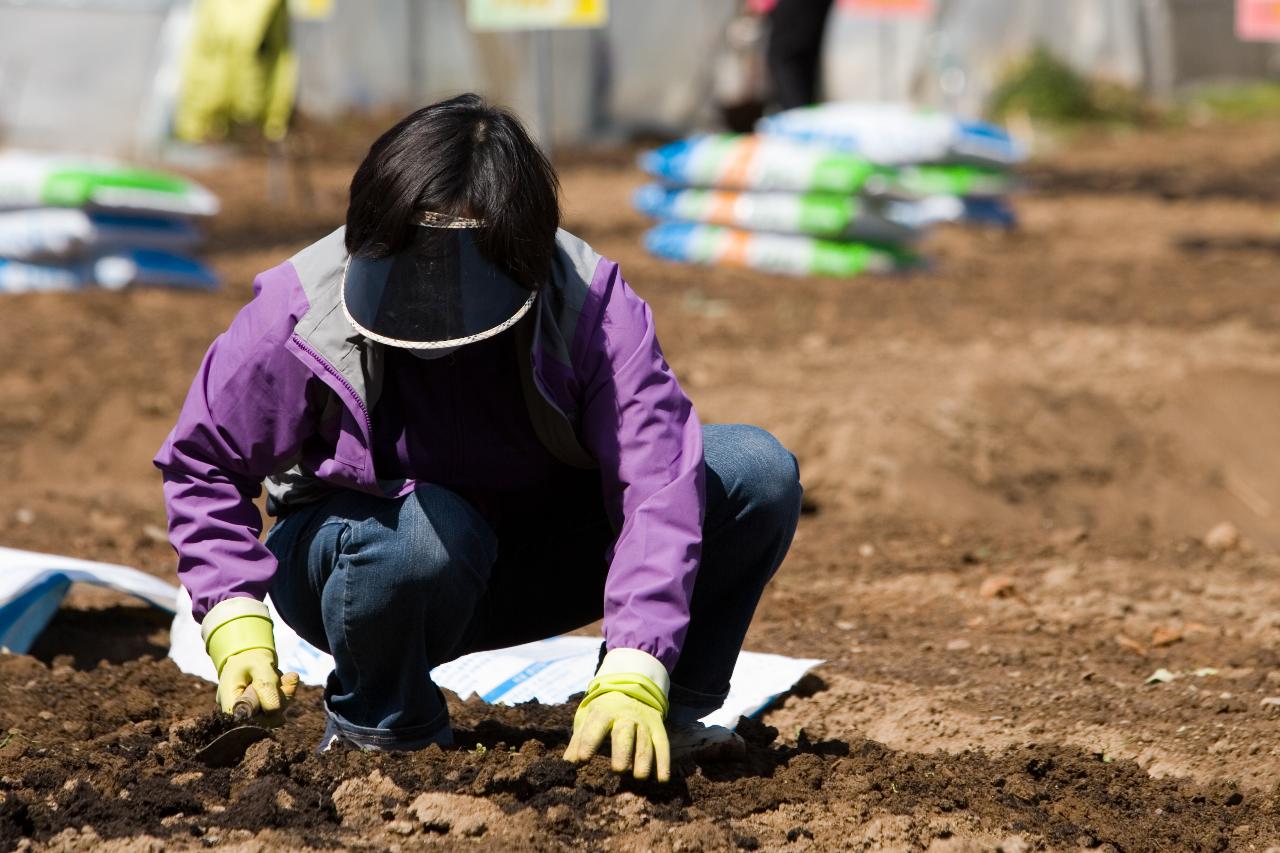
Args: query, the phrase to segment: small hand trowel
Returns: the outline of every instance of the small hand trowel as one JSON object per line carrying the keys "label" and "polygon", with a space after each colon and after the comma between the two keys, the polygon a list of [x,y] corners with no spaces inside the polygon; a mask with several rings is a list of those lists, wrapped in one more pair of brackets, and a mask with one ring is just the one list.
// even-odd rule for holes
{"label": "small hand trowel", "polygon": [[[248,723],[251,718],[261,711],[260,700],[251,684],[241,694],[234,703],[231,715],[235,721],[242,724],[223,733],[197,752],[194,757],[209,767],[230,767],[238,764],[252,744],[270,737],[270,730],[262,726]],[[295,685],[299,677],[296,673],[286,673],[282,678],[282,682],[292,681]]]}

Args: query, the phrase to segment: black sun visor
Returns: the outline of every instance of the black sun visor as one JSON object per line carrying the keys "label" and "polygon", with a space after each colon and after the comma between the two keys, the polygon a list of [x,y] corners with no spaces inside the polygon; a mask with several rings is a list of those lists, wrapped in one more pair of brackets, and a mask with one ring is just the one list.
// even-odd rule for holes
{"label": "black sun visor", "polygon": [[434,349],[456,347],[495,336],[515,324],[531,308],[536,294],[518,284],[479,253],[470,227],[451,225],[424,225],[416,230],[413,244],[406,251],[381,259],[350,257],[343,282],[343,306],[349,322],[364,336],[387,345],[412,349]]}

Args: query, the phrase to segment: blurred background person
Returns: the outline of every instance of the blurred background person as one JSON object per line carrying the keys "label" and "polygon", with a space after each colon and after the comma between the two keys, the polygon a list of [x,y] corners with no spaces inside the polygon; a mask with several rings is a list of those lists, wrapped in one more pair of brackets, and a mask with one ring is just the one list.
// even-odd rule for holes
{"label": "blurred background person", "polygon": [[750,4],[758,14],[766,14],[768,25],[766,62],[774,104],[784,110],[816,103],[819,99],[819,69],[823,39],[833,0],[750,0]]}

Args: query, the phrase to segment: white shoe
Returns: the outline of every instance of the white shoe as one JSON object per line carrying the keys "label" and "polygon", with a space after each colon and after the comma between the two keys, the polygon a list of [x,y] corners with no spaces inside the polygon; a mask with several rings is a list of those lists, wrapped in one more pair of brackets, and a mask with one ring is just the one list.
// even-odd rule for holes
{"label": "white shoe", "polygon": [[725,727],[713,725],[709,726],[697,721],[689,723],[668,723],[667,728],[671,758],[674,764],[684,761],[723,761],[741,759],[746,755],[745,741],[735,732]]}

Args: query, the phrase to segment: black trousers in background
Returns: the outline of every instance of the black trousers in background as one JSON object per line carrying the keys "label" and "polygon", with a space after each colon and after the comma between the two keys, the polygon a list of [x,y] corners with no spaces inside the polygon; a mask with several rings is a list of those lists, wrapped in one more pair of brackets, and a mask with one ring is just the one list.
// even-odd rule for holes
{"label": "black trousers in background", "polygon": [[819,66],[823,35],[833,0],[780,0],[769,15],[770,24],[766,56],[769,74],[774,90],[774,98],[783,110],[815,103],[818,99]]}

